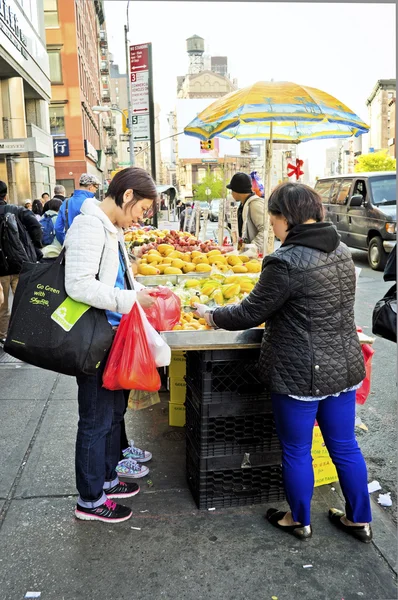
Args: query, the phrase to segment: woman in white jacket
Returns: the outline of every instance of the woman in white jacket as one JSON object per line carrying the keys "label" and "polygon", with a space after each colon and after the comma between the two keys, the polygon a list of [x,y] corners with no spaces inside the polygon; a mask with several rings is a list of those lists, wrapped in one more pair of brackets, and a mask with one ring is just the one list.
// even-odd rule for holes
{"label": "woman in white jacket", "polygon": [[[82,204],[81,213],[74,220],[66,236],[65,287],[68,294],[72,299],[104,310],[111,326],[116,328],[123,314],[129,313],[136,300],[145,308],[154,302],[148,291],[134,282],[123,240],[123,229],[150,215],[158,198],[155,183],[147,172],[138,168],[127,168],[116,174],[102,203],[90,197]],[[113,502],[114,498],[129,498],[140,492],[137,484],[119,482],[116,470],[120,452],[120,432],[125,406],[124,390],[110,391],[102,387],[102,376],[106,360],[100,365],[97,375],[90,376],[83,374],[77,377],[78,389],[79,419],[76,446],[76,482],[79,495],[75,512],[77,518],[85,520],[97,520],[114,523],[126,520],[132,516],[132,509]]]}

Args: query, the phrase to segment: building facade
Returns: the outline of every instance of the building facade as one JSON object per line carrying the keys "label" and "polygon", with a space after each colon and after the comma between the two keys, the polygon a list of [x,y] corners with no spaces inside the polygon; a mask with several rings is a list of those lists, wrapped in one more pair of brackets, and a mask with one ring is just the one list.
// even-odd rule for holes
{"label": "building facade", "polygon": [[113,165],[108,157],[116,153],[114,140],[106,131],[103,115],[98,115],[93,112],[92,108],[110,100],[109,65],[103,4],[103,0],[44,0],[47,49],[50,65],[51,87],[52,97],[50,105],[50,125],[53,142],[57,183],[64,185],[69,195],[76,188],[81,174],[87,172],[97,176],[99,180],[104,181]]}
{"label": "building facade", "polygon": [[50,192],[55,182],[55,175],[52,142],[49,130],[48,104],[51,94],[49,59],[46,52],[43,10],[43,0],[0,0],[0,179],[6,182],[8,186],[9,203],[23,204],[25,200],[38,198],[44,192]]}
{"label": "building facade", "polygon": [[[395,156],[395,109],[396,87],[396,79],[378,80],[366,102],[368,107],[370,131],[369,134],[369,148],[372,148],[376,152],[383,149],[389,149],[390,153]],[[390,146],[394,146],[391,150]]]}

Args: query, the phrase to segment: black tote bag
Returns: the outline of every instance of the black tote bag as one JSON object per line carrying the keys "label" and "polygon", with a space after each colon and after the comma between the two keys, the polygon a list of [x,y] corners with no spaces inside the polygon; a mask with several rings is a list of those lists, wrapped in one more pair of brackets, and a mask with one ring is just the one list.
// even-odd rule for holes
{"label": "black tote bag", "polygon": [[75,376],[83,373],[88,375],[95,374],[99,365],[106,355],[113,341],[114,332],[106,317],[105,311],[75,301],[68,297],[65,288],[65,250],[63,249],[56,261],[50,264],[34,263],[24,263],[21,270],[14,300],[8,333],[4,347],[4,351],[16,358],[35,366],[67,375]]}
{"label": "black tote bag", "polygon": [[378,336],[396,343],[397,341],[397,308],[396,285],[394,285],[386,294],[382,299],[377,302],[373,312],[372,321],[372,333]]}

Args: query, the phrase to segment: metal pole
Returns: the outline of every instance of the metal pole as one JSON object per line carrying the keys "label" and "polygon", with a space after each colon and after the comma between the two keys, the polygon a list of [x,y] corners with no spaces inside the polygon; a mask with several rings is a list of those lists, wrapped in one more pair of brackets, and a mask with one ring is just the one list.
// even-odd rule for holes
{"label": "metal pole", "polygon": [[270,224],[268,210],[268,200],[271,193],[271,181],[272,161],[273,127],[272,120],[270,123],[270,134],[269,141],[265,143],[265,150],[266,154],[265,159],[265,167],[266,185],[264,197],[264,241],[263,250],[264,256],[273,252],[274,244],[274,237],[272,229],[270,228]]}
{"label": "metal pole", "polygon": [[130,69],[129,42],[128,44],[129,18],[129,4],[130,0],[128,0],[127,5],[127,23],[124,27],[125,39],[126,68],[127,85],[128,101],[128,117],[129,139],[129,157],[130,167],[134,167],[134,151],[133,130],[132,113],[131,92]]}

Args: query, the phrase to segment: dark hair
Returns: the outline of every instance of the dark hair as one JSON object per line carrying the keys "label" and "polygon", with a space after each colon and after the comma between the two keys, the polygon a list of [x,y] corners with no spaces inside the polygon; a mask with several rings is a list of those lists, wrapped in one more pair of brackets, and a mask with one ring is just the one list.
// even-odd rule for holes
{"label": "dark hair", "polygon": [[41,200],[37,199],[36,198],[33,202],[32,207],[32,212],[41,216],[42,216],[43,212],[43,206]]}
{"label": "dark hair", "polygon": [[291,230],[295,226],[301,224],[311,219],[321,223],[324,219],[324,210],[321,198],[315,190],[305,184],[288,182],[281,184],[274,189],[269,198],[268,205],[268,212],[276,216],[282,216],[287,220],[288,224],[287,231]]}
{"label": "dark hair", "polygon": [[123,197],[126,190],[132,189],[134,194],[133,199],[125,205],[125,210],[132,208],[137,202],[144,199],[148,199],[153,201],[153,211],[155,212],[157,208],[157,204],[158,194],[155,183],[149,173],[141,168],[135,167],[131,167],[119,171],[114,177],[109,185],[106,196],[114,199],[117,206],[123,207]]}
{"label": "dark hair", "polygon": [[50,210],[57,212],[59,212],[62,202],[61,200],[54,198],[45,203],[43,209],[43,214]]}
{"label": "dark hair", "polygon": [[41,199],[42,198],[46,195],[50,197],[50,194],[46,192],[45,192],[41,195]]}
{"label": "dark hair", "polygon": [[7,185],[4,181],[0,181],[0,199],[5,199],[3,198],[7,195],[8,187],[7,189]]}

